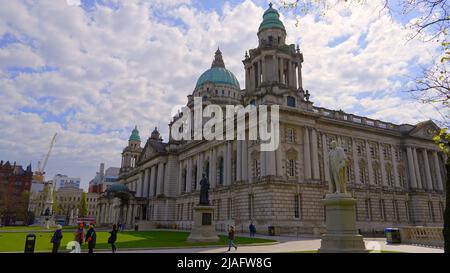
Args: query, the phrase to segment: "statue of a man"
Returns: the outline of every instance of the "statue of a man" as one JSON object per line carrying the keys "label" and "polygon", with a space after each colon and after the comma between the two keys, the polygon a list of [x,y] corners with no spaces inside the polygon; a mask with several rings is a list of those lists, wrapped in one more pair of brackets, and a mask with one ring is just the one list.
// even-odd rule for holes
{"label": "statue of a man", "polygon": [[329,153],[330,171],[331,181],[329,189],[331,193],[347,193],[346,185],[347,181],[347,167],[348,161],[345,153],[343,148],[337,146],[336,141],[332,141],[331,144],[332,149]]}
{"label": "statue of a man", "polygon": [[200,182],[200,187],[201,185],[200,192],[200,200],[199,204],[202,205],[209,205],[209,198],[208,194],[209,188],[209,183],[205,173],[203,173],[202,178]]}

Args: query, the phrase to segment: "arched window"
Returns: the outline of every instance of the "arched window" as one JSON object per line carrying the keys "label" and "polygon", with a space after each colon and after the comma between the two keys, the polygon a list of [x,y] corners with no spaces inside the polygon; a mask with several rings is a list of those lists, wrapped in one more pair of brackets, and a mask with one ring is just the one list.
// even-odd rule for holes
{"label": "arched window", "polygon": [[369,181],[368,180],[367,164],[364,160],[360,160],[359,165],[360,182],[361,184],[365,184]]}
{"label": "arched window", "polygon": [[376,185],[380,185],[381,183],[381,177],[382,179],[381,175],[380,166],[378,162],[374,162],[373,164],[374,180],[374,181]]}
{"label": "arched window", "polygon": [[393,171],[391,164],[387,163],[385,169],[386,169],[387,181],[388,186],[393,187],[394,185],[394,178],[395,180],[394,176]]}
{"label": "arched window", "polygon": [[260,167],[259,152],[258,154],[255,150],[252,154],[252,171],[253,177],[260,177]]}
{"label": "arched window", "polygon": [[296,102],[295,98],[291,96],[287,96],[287,106],[292,107],[296,107]]}

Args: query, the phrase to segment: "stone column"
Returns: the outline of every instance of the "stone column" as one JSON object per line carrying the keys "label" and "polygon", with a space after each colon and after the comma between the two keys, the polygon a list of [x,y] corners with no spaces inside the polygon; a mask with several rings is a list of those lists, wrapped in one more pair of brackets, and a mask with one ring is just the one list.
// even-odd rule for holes
{"label": "stone column", "polygon": [[237,148],[236,157],[236,179],[237,181],[241,181],[242,179],[242,140],[237,140],[236,142]]}
{"label": "stone column", "polygon": [[320,172],[318,154],[318,142],[317,133],[315,129],[312,129],[311,137],[312,139],[312,153],[313,173],[313,179],[318,180],[320,180]]}
{"label": "stone column", "polygon": [[137,181],[135,182],[136,184],[137,189],[136,190],[136,196],[138,197],[142,197],[142,175],[140,174]]}
{"label": "stone column", "polygon": [[373,166],[372,159],[370,151],[370,146],[368,142],[366,141],[365,140],[366,150],[366,155],[368,166],[369,183],[370,185],[374,185],[375,184],[373,172]]}
{"label": "stone column", "polygon": [[410,184],[411,188],[416,189],[417,187],[417,182],[415,168],[413,154],[411,146],[406,148],[407,153],[408,167],[410,182]]}
{"label": "stone column", "polygon": [[436,151],[433,151],[433,156],[435,168],[435,172],[437,185],[437,189],[440,191],[444,190],[443,189],[443,181],[441,173],[440,165],[438,155]]}
{"label": "stone column", "polygon": [[178,184],[179,188],[178,192],[180,195],[183,191],[183,166],[182,161],[179,162],[178,179]]}
{"label": "stone column", "polygon": [[155,165],[151,167],[150,180],[150,196],[155,196],[156,192],[155,190],[156,180],[156,165]]}
{"label": "stone column", "polygon": [[242,180],[248,180],[248,155],[247,140],[243,140],[242,143]]}
{"label": "stone column", "polygon": [[188,159],[187,160],[187,164],[186,181],[186,192],[191,192],[192,190],[192,159],[190,158]]}
{"label": "stone column", "polygon": [[395,187],[399,188],[403,187],[400,185],[400,181],[398,175],[398,166],[397,161],[395,155],[395,150],[394,146],[392,146],[390,147],[391,151],[392,159],[393,172],[395,184]]}
{"label": "stone column", "polygon": [[196,185],[196,189],[200,190],[200,185],[199,183],[202,178],[203,172],[203,155],[204,154],[200,153],[197,158],[197,177],[195,182],[197,186]]}
{"label": "stone column", "polygon": [[214,188],[216,186],[217,182],[216,180],[217,176],[217,154],[216,149],[214,146],[211,151],[212,156],[211,159],[210,169],[211,171],[210,184],[211,188]]}
{"label": "stone column", "polygon": [[158,168],[157,190],[157,194],[163,194],[164,176],[164,163],[160,162],[162,163],[159,163]]}
{"label": "stone column", "polygon": [[265,55],[262,55],[261,58],[261,62],[260,60],[261,66],[261,70],[262,78],[261,83],[265,82],[267,81],[266,70]]}
{"label": "stone column", "polygon": [[311,157],[310,148],[309,133],[309,129],[310,128],[306,127],[304,129],[304,139],[303,143],[304,149],[304,159],[305,175],[305,179],[307,180],[311,179]]}
{"label": "stone column", "polygon": [[413,148],[413,156],[414,164],[416,175],[417,185],[419,189],[421,189],[423,188],[422,179],[419,167],[417,152],[416,148]]}
{"label": "stone column", "polygon": [[276,155],[275,151],[267,151],[266,154],[266,174],[269,175],[275,176],[277,168],[276,167]]}
{"label": "stone column", "polygon": [[383,145],[380,143],[378,143],[379,158],[380,168],[381,182],[382,186],[389,186],[388,184],[386,172],[384,161],[383,149]]}
{"label": "stone column", "polygon": [[279,176],[284,176],[283,171],[283,160],[282,149],[282,145],[280,142],[279,146],[275,152],[276,166],[276,175]]}
{"label": "stone column", "polygon": [[143,196],[145,197],[149,197],[149,168],[146,168],[144,172],[144,187]]}
{"label": "stone column", "polygon": [[298,84],[299,88],[302,88],[302,76],[301,71],[302,65],[299,60],[298,65],[298,72],[297,70],[298,76]]}
{"label": "stone column", "polygon": [[[355,180],[355,184],[360,184],[361,181],[359,169],[359,165],[357,151],[356,143],[356,139],[352,138],[352,150],[353,164]],[[325,147],[325,144],[324,145]]]}
{"label": "stone column", "polygon": [[425,184],[427,185],[427,189],[431,191],[433,190],[433,183],[431,175],[431,171],[428,158],[428,154],[426,149],[423,149],[422,151],[424,160],[425,176],[426,180],[427,180]]}
{"label": "stone column", "polygon": [[233,161],[232,152],[232,144],[231,142],[227,142],[226,146],[227,148],[226,153],[227,151],[227,156],[228,160],[227,165],[227,176],[226,174],[227,179],[224,182],[225,185],[229,185],[231,184],[232,174],[232,159]]}
{"label": "stone column", "polygon": [[297,89],[296,71],[296,64],[295,62],[291,62],[291,72],[290,76],[291,74],[292,87],[295,89]]}

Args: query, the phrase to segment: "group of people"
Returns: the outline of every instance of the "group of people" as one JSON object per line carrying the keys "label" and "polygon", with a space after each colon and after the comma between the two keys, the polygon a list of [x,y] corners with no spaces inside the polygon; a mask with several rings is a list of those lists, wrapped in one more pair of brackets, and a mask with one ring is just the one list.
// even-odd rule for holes
{"label": "group of people", "polygon": [[[96,236],[95,226],[92,224],[89,225],[85,235],[84,223],[80,223],[77,228],[75,232],[75,240],[80,246],[80,248],[83,243],[87,243],[88,247],[88,253],[93,253],[95,248],[96,242],[97,237]],[[51,239],[51,242],[53,245],[52,253],[57,253],[59,249],[63,237],[62,230],[62,226],[58,225]],[[112,224],[112,230],[108,233],[110,233],[108,240],[108,244],[111,244],[112,253],[116,253],[117,248],[115,244],[117,240],[117,235],[118,229],[116,224]]]}
{"label": "group of people", "polygon": [[[93,253],[96,243],[96,232],[93,224],[89,224],[88,230],[86,234],[84,234],[84,224],[80,223],[75,233],[75,240],[81,246],[84,242],[88,244],[88,253]],[[114,224],[112,225],[112,229],[109,233],[108,244],[112,244],[111,245],[112,254],[116,252],[117,248],[115,244],[117,240],[117,234],[119,230],[123,230],[124,226],[120,222],[118,225]],[[53,244],[53,248],[52,253],[57,253],[61,243],[63,237],[61,225],[57,225],[57,228],[53,235],[51,239],[51,243]],[[235,230],[234,226],[230,226],[228,232],[228,251],[230,251],[233,246],[237,251],[237,247],[234,242],[235,238]],[[256,233],[256,228],[252,221],[249,226],[250,237],[254,237]]]}

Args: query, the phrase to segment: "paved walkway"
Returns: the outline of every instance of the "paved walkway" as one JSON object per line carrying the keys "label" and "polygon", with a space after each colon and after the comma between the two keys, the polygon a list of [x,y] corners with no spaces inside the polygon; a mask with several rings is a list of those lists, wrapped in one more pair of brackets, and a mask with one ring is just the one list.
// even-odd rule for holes
{"label": "paved walkway", "polygon": [[[320,239],[303,237],[301,238],[285,236],[269,236],[259,235],[255,237],[261,238],[274,239],[280,242],[276,244],[256,245],[246,245],[238,246],[237,250],[232,249],[230,253],[279,253],[309,251],[314,251],[320,248]],[[386,238],[364,238],[366,248],[374,250],[403,252],[416,253],[443,253],[443,249],[420,246],[400,244],[392,245],[386,244]],[[130,250],[119,250],[116,252],[131,253],[226,253],[228,248],[226,247],[193,247],[191,248],[150,249]],[[237,234],[245,236],[248,234]]]}

